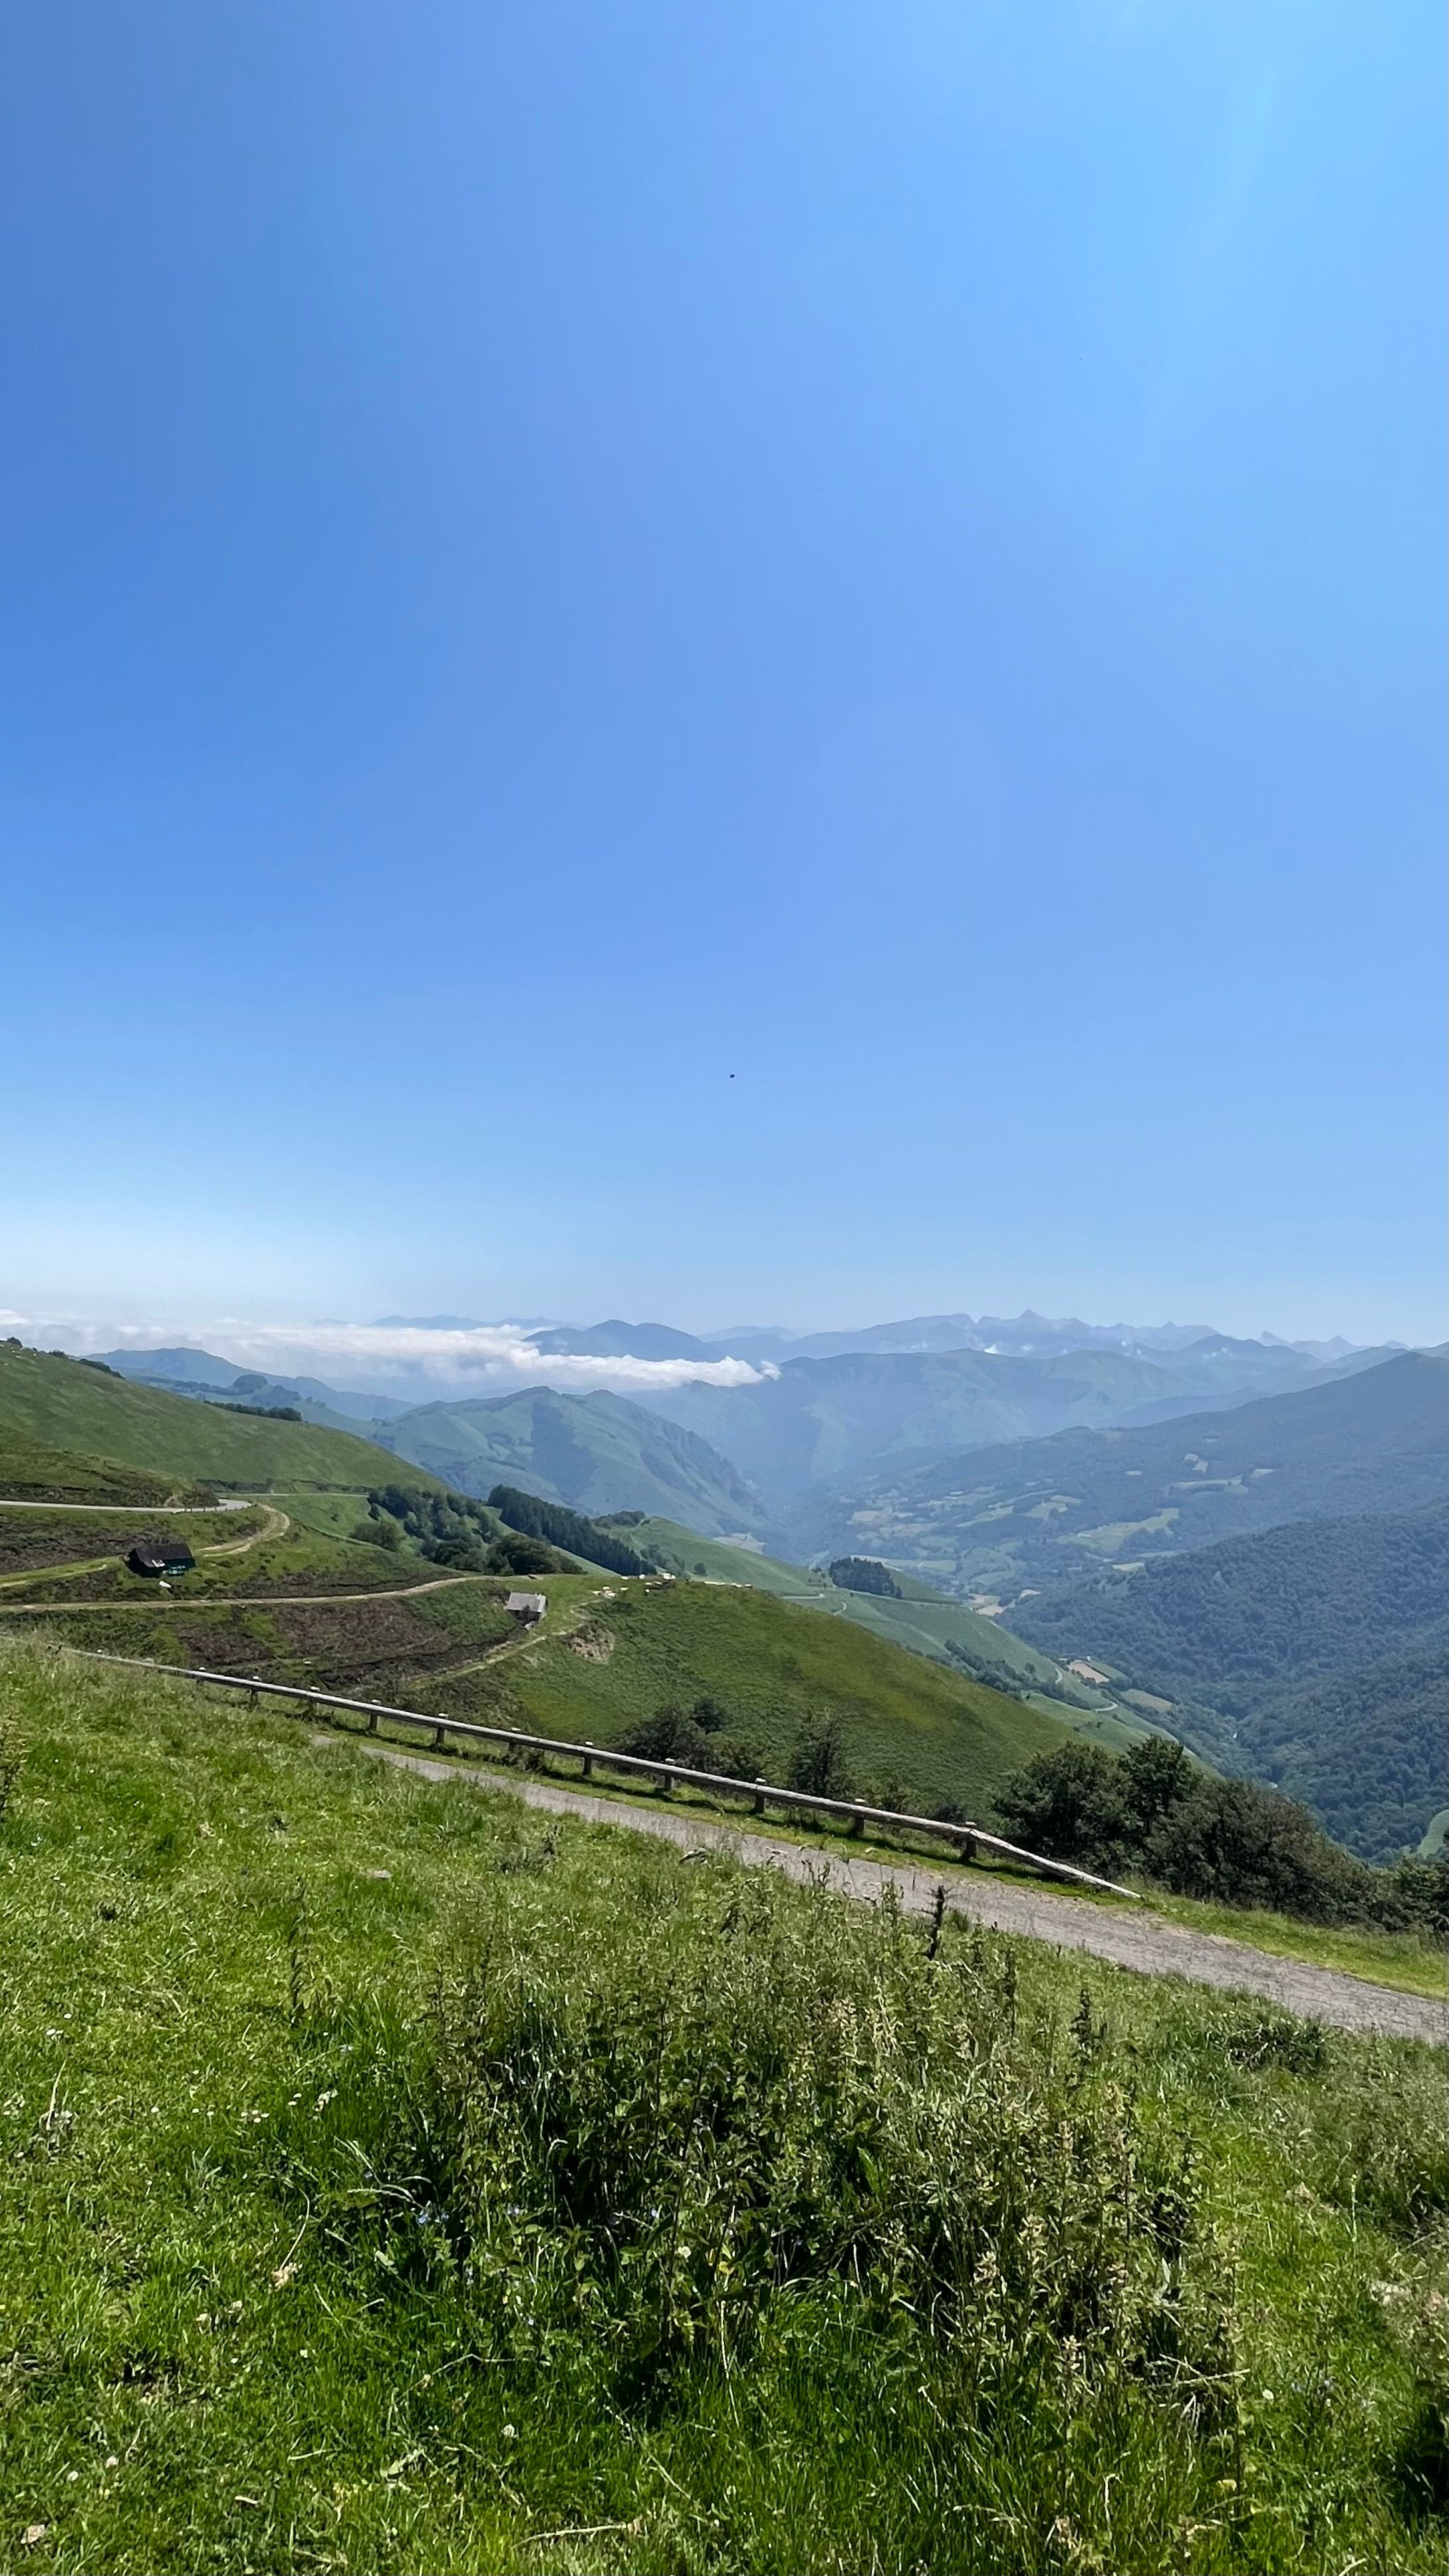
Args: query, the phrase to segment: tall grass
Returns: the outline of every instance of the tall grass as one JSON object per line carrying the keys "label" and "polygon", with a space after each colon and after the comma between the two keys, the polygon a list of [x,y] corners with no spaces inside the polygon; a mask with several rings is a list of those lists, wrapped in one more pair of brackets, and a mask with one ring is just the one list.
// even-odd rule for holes
{"label": "tall grass", "polygon": [[31,1652],[0,1669],[27,1748],[0,1831],[0,2567],[101,2571],[643,2571],[643,2576],[856,2569],[975,2576],[1344,2576],[1442,2565],[1442,2071],[1428,2050],[1345,2041],[1283,2016],[911,1918],[564,1820],[546,1829],[507,1798],[431,1786],[160,1684]]}

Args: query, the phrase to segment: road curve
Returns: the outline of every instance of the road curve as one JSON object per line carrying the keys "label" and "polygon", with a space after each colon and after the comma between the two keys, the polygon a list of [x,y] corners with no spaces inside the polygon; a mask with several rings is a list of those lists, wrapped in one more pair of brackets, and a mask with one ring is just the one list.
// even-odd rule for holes
{"label": "road curve", "polygon": [[[1262,1997],[1288,2012],[1352,2033],[1410,2039],[1441,2047],[1446,2044],[1446,2005],[1330,1970],[1263,1952],[1229,1938],[1188,1930],[1144,1909],[1118,1912],[1073,1898],[957,1874],[946,1882],[949,1908],[985,1926],[1086,1953],[1128,1970]],[[797,1882],[813,1882],[828,1865],[832,1887],[861,1901],[876,1902],[893,1885],[906,1912],[929,1913],[943,1880],[939,1869],[855,1858],[748,1832],[662,1807],[639,1807],[538,1780],[462,1767],[330,1731],[313,1736],[318,1747],[348,1746],[424,1777],[509,1794],[535,1807],[653,1835],[688,1851],[720,1848],[748,1865],[773,1867]]]}

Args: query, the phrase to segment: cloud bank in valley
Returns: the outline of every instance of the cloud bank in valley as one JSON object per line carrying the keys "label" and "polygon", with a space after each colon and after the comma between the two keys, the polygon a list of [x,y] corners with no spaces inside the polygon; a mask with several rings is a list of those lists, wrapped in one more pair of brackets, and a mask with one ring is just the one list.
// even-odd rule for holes
{"label": "cloud bank in valley", "polygon": [[594,1389],[643,1394],[693,1382],[729,1387],[754,1384],[777,1373],[772,1366],[729,1357],[708,1361],[539,1354],[520,1327],[504,1324],[456,1328],[349,1324],[261,1325],[236,1319],[122,1325],[23,1316],[0,1309],[0,1331],[44,1347],[61,1347],[80,1356],[114,1350],[134,1352],[183,1346],[208,1350],[236,1366],[278,1376],[309,1375],[343,1386],[416,1396],[420,1402],[444,1393],[499,1394],[541,1384],[576,1393]]}

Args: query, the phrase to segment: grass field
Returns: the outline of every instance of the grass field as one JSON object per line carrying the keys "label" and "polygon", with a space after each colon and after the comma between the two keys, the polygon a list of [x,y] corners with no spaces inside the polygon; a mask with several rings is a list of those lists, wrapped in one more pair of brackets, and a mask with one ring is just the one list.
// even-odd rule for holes
{"label": "grass field", "polygon": [[[144,1387],[74,1360],[0,1342],[0,1475],[12,1444],[18,1468],[36,1444],[91,1462],[119,1462],[156,1480],[203,1481],[222,1490],[256,1491],[295,1486],[337,1487],[361,1492],[398,1476],[397,1462],[387,1453],[349,1434],[231,1412]],[[433,1487],[436,1481],[421,1469],[408,1469],[408,1482]],[[11,1484],[0,1491],[30,1491]]]}
{"label": "grass field", "polygon": [[1444,2563],[1442,2070],[1427,2050],[1335,2040],[1273,2014],[947,1928],[933,1959],[928,1928],[749,1874],[313,1749],[296,1727],[34,1650],[7,1651],[2,1696],[24,1746],[1,1829],[0,2388],[5,2446],[0,2565],[106,2576],[170,2569],[403,2576],[665,2576],[927,2570],[947,2576],[1417,2576]]}
{"label": "grass field", "polygon": [[758,1740],[761,1775],[777,1777],[804,1720],[828,1712],[840,1717],[848,1760],[860,1786],[883,1794],[881,1802],[929,1812],[949,1798],[978,1811],[1009,1772],[1064,1738],[1055,1720],[839,1619],[760,1591],[684,1583],[658,1591],[628,1585],[596,1614],[604,1660],[589,1660],[571,1640],[545,1638],[507,1666],[507,1696],[539,1731],[609,1742],[666,1701],[688,1705],[702,1693],[723,1703],[732,1731]]}
{"label": "grass field", "polygon": [[721,1541],[706,1541],[679,1524],[656,1518],[625,1534],[640,1546],[653,1545],[680,1570],[716,1582],[743,1585],[804,1603],[834,1617],[848,1620],[882,1639],[951,1668],[953,1643],[989,1682],[999,1673],[1009,1688],[1029,1693],[1032,1705],[1093,1742],[1120,1751],[1147,1731],[1138,1717],[1105,1695],[1075,1689],[1072,1700],[1062,1697],[1057,1664],[983,1615],[952,1601],[910,1577],[901,1577],[903,1598],[859,1593],[838,1587],[819,1569],[792,1565]]}
{"label": "grass field", "polygon": [[150,1472],[115,1459],[96,1457],[35,1441],[0,1416],[0,1497],[73,1506],[104,1502],[165,1505],[168,1501],[202,1504],[211,1499],[208,1487],[189,1478]]}

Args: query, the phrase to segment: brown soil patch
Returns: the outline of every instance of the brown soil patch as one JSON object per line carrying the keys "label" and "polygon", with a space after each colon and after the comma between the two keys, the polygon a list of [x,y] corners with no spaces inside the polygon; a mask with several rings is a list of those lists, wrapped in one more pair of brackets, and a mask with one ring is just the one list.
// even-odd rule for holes
{"label": "brown soil patch", "polygon": [[596,1664],[606,1664],[612,1657],[616,1643],[613,1633],[598,1621],[586,1620],[565,1641],[567,1650],[585,1661]]}

